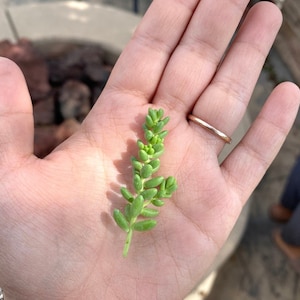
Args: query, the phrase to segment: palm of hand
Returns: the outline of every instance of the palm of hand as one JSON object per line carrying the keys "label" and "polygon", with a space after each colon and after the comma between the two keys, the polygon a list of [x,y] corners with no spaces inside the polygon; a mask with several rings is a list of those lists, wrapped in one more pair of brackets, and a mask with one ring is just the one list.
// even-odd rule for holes
{"label": "palm of hand", "polygon": [[[223,241],[214,237],[218,230],[217,226],[226,226],[227,221],[225,206],[227,196],[224,196],[222,186],[226,187],[219,168],[217,160],[202,165],[196,175],[193,164],[201,143],[192,143],[194,133],[186,131],[187,124],[177,125],[166,140],[167,156],[162,162],[161,174],[176,174],[184,186],[191,191],[187,200],[184,190],[179,189],[176,194],[161,211],[157,228],[146,234],[137,234],[133,241],[132,248],[127,259],[122,258],[122,249],[124,241],[124,233],[117,228],[111,217],[112,208],[123,206],[123,201],[117,193],[120,185],[131,184],[130,156],[136,149],[132,149],[135,132],[130,128],[141,125],[128,115],[127,126],[123,124],[116,128],[115,123],[122,118],[115,113],[115,120],[109,112],[106,118],[103,114],[103,120],[111,119],[112,124],[107,127],[107,132],[104,137],[109,141],[92,141],[82,130],[44,160],[30,158],[26,164],[6,178],[3,183],[16,186],[9,195],[10,199],[18,199],[18,203],[11,201],[1,208],[6,218],[2,228],[9,232],[2,251],[9,254],[9,263],[5,272],[9,286],[14,283],[15,274],[19,275],[22,285],[15,287],[22,296],[35,297],[50,289],[54,294],[50,297],[75,297],[81,288],[97,280],[106,284],[116,294],[124,292],[118,289],[127,281],[141,281],[140,292],[149,294],[148,288],[157,284],[167,286],[169,281],[179,280],[188,285],[189,276],[188,272],[195,263],[208,266],[209,261],[202,261],[201,257],[205,252],[210,253],[212,259]],[[132,116],[140,115],[146,107],[132,107]],[[153,278],[151,284],[147,283],[147,278]],[[194,180],[188,175],[193,171]],[[181,142],[177,140],[176,136],[182,137]],[[201,187],[196,181],[201,178]],[[216,200],[211,201],[213,192]],[[226,216],[220,217],[219,210]],[[180,163],[179,157],[186,158]],[[37,285],[42,290],[34,290]],[[68,144],[72,144],[72,148],[68,149]],[[101,297],[109,299],[107,294]],[[217,215],[218,223],[214,222]],[[98,291],[100,296],[103,288]],[[218,206],[217,213],[214,206]],[[208,190],[203,190],[204,185]],[[177,263],[182,260],[182,265]],[[208,155],[203,151],[202,155]]]}
{"label": "palm of hand", "polygon": [[[217,58],[212,65],[213,54],[207,59],[199,58],[193,49],[205,45],[190,37],[192,30],[186,30],[180,46],[174,50],[191,17],[191,6],[194,13],[192,20],[206,19],[200,8],[196,10],[197,0],[185,5],[177,3],[184,11],[173,11],[178,18],[185,16],[186,20],[171,31],[168,24],[161,28],[165,15],[148,33],[151,18],[160,10],[158,0],[137,32],[136,36],[126,49],[97,104],[82,125],[82,129],[42,161],[32,156],[32,118],[29,107],[29,101],[22,103],[28,96],[18,72],[9,64],[8,73],[14,73],[6,81],[4,88],[11,96],[15,110],[6,109],[2,123],[9,121],[14,141],[4,149],[8,153],[2,160],[2,185],[0,191],[2,217],[0,221],[2,247],[0,251],[1,262],[0,281],[8,296],[26,299],[74,299],[82,296],[86,299],[144,299],[181,299],[204,274],[228,235],[244,203],[278,150],[292,122],[298,102],[299,91],[290,85],[283,86],[274,93],[265,109],[243,141],[220,167],[217,157],[224,143],[204,130],[188,123],[185,117],[192,109],[197,116],[201,113],[218,126],[225,122],[224,118],[232,117],[231,124],[226,124],[226,132],[232,133],[240,120],[262,64],[261,53],[266,53],[271,44],[279,24],[277,11],[271,9],[270,4],[261,5],[250,16],[218,73],[214,74],[232,32],[226,33],[220,26],[216,26],[215,36],[225,35],[224,41],[217,39],[215,49],[220,48]],[[166,154],[161,158],[162,166],[159,171],[163,176],[173,175],[177,178],[179,187],[177,192],[161,211],[156,228],[149,233],[135,234],[128,258],[122,258],[122,249],[125,236],[114,223],[111,216],[113,208],[120,208],[124,203],[119,194],[120,185],[131,185],[130,155],[136,155],[135,140],[142,137],[141,125],[150,105],[162,107],[171,118],[168,128],[169,134],[165,140]],[[251,59],[245,63],[246,67],[258,62],[256,67],[239,81],[240,65],[244,59],[240,53],[248,52]],[[254,34],[259,26],[272,35],[262,43],[259,35]],[[29,130],[25,135],[12,125],[17,119]],[[240,17],[240,10],[231,22],[229,27],[235,28]],[[144,40],[145,35],[157,43],[158,51]],[[288,99],[297,95],[292,103],[279,103],[282,97]],[[183,65],[186,69],[174,79],[174,72]],[[11,92],[12,80],[16,81],[22,86]],[[158,40],[164,40],[164,33],[168,36],[168,45],[162,45]],[[184,64],[178,63],[183,54],[187,57]],[[224,3],[224,14],[229,12],[228,3]],[[229,101],[225,104],[216,102],[223,98]],[[260,14],[267,11],[265,19],[260,18]],[[133,52],[138,65],[133,66]],[[278,25],[268,31],[270,23]],[[196,28],[191,21],[188,28]],[[197,73],[189,74],[194,67]],[[246,89],[243,83],[248,80]],[[124,76],[124,69],[129,73]],[[246,46],[251,42],[254,46]],[[256,147],[260,142],[262,147]]]}

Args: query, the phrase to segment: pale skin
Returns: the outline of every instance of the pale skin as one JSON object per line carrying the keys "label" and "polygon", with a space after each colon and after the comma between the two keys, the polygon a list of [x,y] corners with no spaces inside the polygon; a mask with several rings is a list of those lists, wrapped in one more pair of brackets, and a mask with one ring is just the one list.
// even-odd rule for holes
{"label": "pale skin", "polygon": [[[206,130],[187,120],[187,114],[192,113],[229,135],[235,130],[244,113],[267,54],[282,22],[281,12],[270,2],[257,4],[250,12],[221,64],[221,60],[247,4],[247,0],[200,1],[190,0],[155,0],[117,63],[106,87],[92,111],[83,123],[80,130],[44,159],[39,159],[33,155],[33,119],[30,99],[23,76],[13,63],[5,59],[0,59],[0,167],[0,285],[4,290],[6,299],[182,299],[201,280],[227,238],[245,203],[281,147],[297,113],[300,99],[299,88],[291,83],[283,83],[274,90],[249,131],[237,147],[220,166],[217,157],[225,143]],[[136,154],[135,140],[142,135],[141,126],[149,106],[156,108],[161,107],[171,119],[167,126],[169,134],[165,141],[166,152],[161,159],[160,173],[165,176],[174,175],[178,182],[178,190],[161,210],[156,228],[149,232],[135,234],[128,257],[124,260],[122,253],[125,235],[114,222],[111,215],[114,208],[122,208],[126,203],[119,195],[119,187],[131,183],[130,156]]]}

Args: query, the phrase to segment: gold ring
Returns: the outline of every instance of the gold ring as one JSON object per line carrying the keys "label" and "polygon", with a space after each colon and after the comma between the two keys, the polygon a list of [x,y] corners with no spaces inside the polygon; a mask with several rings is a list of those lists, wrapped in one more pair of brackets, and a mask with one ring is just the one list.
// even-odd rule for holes
{"label": "gold ring", "polygon": [[229,143],[230,144],[232,139],[224,133],[207,123],[199,118],[194,116],[195,115],[190,114],[189,116],[188,114],[188,119],[192,121],[198,125],[199,125],[204,128],[208,130],[215,135],[220,138],[227,143]]}

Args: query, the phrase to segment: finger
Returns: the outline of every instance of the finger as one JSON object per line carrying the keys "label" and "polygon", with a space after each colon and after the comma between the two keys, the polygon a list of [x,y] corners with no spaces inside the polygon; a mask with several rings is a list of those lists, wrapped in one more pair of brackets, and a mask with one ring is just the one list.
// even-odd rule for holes
{"label": "finger", "polygon": [[[105,90],[110,91],[122,92],[125,96],[127,94],[136,101],[137,99],[143,103],[147,103],[152,97],[156,89],[162,73],[169,58],[182,35],[188,23],[199,0],[163,0],[165,1],[155,0],[151,5],[128,45],[126,47],[114,68],[110,79]],[[121,101],[129,101],[122,97]]]}
{"label": "finger", "polygon": [[24,77],[19,68],[11,61],[5,58],[0,58],[0,150],[1,154],[0,159],[0,164],[9,163],[11,167],[14,162],[17,163],[23,158],[27,157],[33,153],[33,118],[31,101],[25,81]]}
{"label": "finger", "polygon": [[249,131],[236,148],[228,157],[221,166],[223,173],[227,181],[237,195],[244,203],[254,189],[277,154],[285,139],[293,123],[299,109],[300,97],[300,91],[298,87],[290,83],[284,83],[277,87],[270,96],[259,115],[251,127]]}
{"label": "finger", "polygon": [[244,12],[246,6],[249,1],[218,1],[202,0],[196,10],[185,33],[170,60],[164,73],[162,80],[155,97],[154,103],[174,109],[181,112],[186,113],[190,110],[204,89],[210,82],[239,23]]}
{"label": "finger", "polygon": [[[258,4],[251,9],[230,49],[223,62],[211,83],[197,102],[193,111],[194,115],[205,121],[228,135],[232,134],[244,114],[251,95],[266,58],[273,43],[282,21],[281,13],[275,5],[266,2]],[[213,136],[198,126],[197,129],[208,140],[212,141],[212,145],[218,152],[223,145],[222,140]]]}

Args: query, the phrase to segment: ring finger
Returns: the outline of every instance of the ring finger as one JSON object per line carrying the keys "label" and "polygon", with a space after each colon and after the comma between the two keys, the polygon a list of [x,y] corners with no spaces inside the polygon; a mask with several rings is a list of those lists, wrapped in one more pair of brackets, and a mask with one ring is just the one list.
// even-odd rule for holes
{"label": "ring finger", "polygon": [[[227,135],[231,135],[243,116],[260,72],[280,26],[282,18],[279,11],[273,4],[267,3],[262,3],[253,7],[248,14],[243,24],[220,67],[209,86],[205,90],[199,99],[196,103],[192,113]],[[212,142],[213,147],[217,147],[218,152],[224,144],[222,140],[195,124],[191,124],[208,140]]]}

